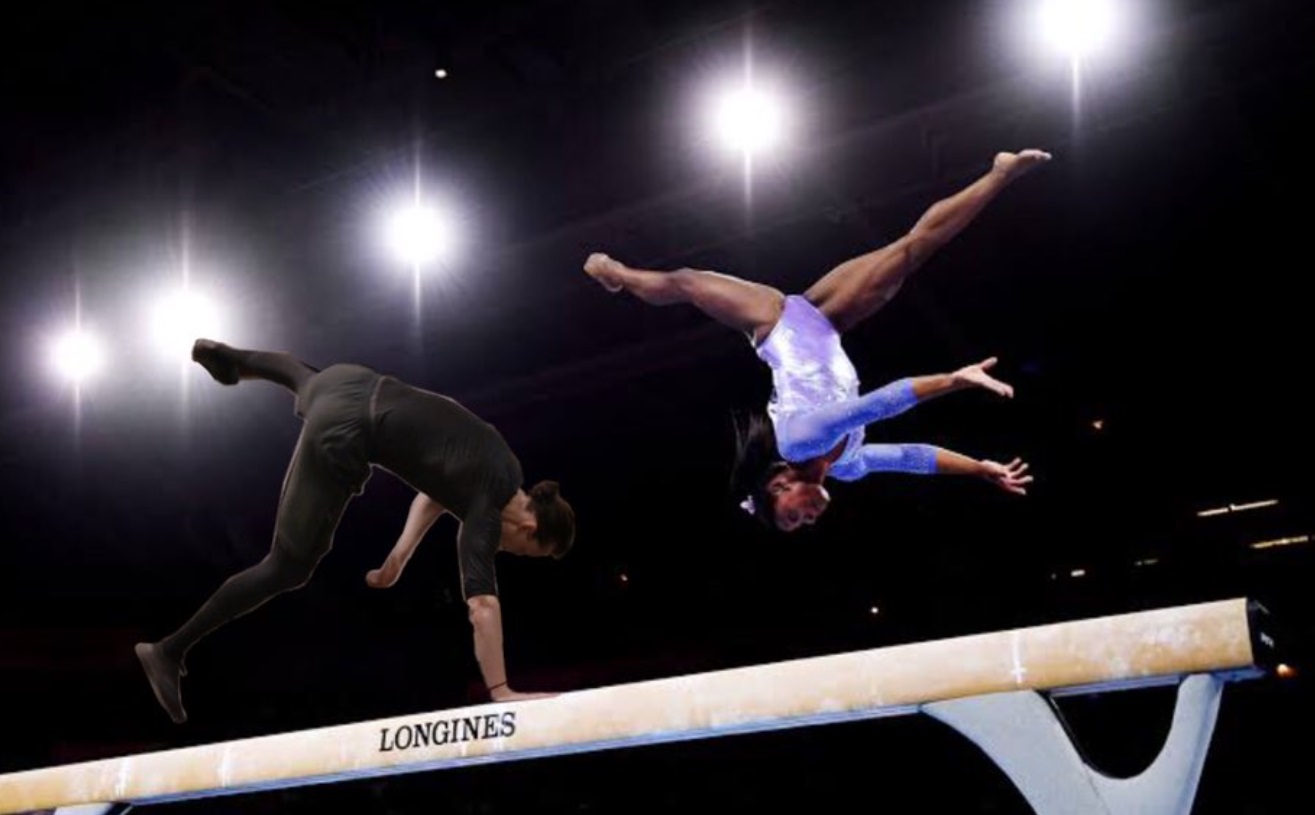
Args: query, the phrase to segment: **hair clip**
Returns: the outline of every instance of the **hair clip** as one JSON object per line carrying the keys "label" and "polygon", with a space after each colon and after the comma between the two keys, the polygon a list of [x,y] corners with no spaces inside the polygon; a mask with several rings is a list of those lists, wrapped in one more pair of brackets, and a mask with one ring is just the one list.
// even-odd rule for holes
{"label": "hair clip", "polygon": [[740,507],[748,513],[752,515],[755,511],[755,504],[752,496],[744,498],[746,499],[740,503]]}

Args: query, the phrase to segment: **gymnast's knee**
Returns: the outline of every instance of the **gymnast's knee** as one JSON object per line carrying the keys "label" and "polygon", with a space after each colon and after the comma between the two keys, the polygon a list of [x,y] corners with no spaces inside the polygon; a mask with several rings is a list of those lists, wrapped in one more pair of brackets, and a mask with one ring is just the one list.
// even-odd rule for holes
{"label": "gymnast's knee", "polygon": [[272,580],[279,591],[289,591],[301,588],[309,582],[320,560],[319,556],[306,556],[293,554],[285,547],[276,544],[275,548],[265,557],[265,564],[271,575]]}
{"label": "gymnast's knee", "polygon": [[699,276],[703,274],[702,270],[685,267],[668,272],[664,279],[672,292],[688,299],[694,295],[697,285]]}
{"label": "gymnast's knee", "polygon": [[945,243],[931,230],[920,227],[916,227],[897,240],[892,247],[895,262],[901,265],[906,272],[918,267],[924,262]]}

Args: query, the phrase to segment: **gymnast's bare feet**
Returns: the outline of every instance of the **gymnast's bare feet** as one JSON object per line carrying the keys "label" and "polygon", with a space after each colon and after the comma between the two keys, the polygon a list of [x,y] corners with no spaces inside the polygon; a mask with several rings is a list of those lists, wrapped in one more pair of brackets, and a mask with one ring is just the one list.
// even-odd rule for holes
{"label": "gymnast's bare feet", "polygon": [[619,292],[622,288],[621,276],[624,268],[623,264],[600,252],[595,252],[590,255],[584,265],[584,271],[600,282],[606,290],[613,293]]}
{"label": "gymnast's bare feet", "polygon": [[1038,149],[1026,149],[1017,153],[1001,152],[996,155],[993,164],[993,170],[1011,181],[1019,177],[1038,166],[1052,160],[1052,154]]}

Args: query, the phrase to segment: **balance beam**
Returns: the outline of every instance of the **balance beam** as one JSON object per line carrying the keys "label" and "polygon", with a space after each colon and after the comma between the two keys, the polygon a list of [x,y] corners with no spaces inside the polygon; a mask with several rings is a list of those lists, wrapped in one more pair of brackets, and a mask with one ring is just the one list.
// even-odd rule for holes
{"label": "balance beam", "polygon": [[965,734],[1006,771],[1039,813],[1121,812],[1111,801],[1135,793],[1141,807],[1148,792],[1116,786],[1146,779],[1114,780],[1088,768],[1056,723],[1059,712],[1041,695],[1086,694],[1180,682],[1172,731],[1152,787],[1170,787],[1169,804],[1135,810],[1186,813],[1190,808],[1224,682],[1264,676],[1272,640],[1258,628],[1265,609],[1243,598],[1001,631],[570,692],[546,699],[488,704],[45,768],[0,775],[0,814],[98,805],[100,813],[171,801],[584,752],[923,712]]}

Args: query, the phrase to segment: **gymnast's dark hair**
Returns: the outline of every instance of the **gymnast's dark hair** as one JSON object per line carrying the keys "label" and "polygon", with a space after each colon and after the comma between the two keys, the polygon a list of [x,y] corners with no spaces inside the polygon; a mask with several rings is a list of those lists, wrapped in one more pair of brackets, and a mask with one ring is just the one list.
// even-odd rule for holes
{"label": "gymnast's dark hair", "polygon": [[534,538],[550,547],[552,558],[562,559],[572,547],[575,535],[575,516],[572,506],[561,497],[558,482],[545,480],[537,483],[528,492],[537,521],[537,527]]}
{"label": "gymnast's dark hair", "polygon": [[766,489],[770,480],[789,466],[780,456],[773,427],[768,416],[755,413],[745,416],[733,417],[736,439],[735,459],[731,477],[732,496],[739,506],[769,528],[776,529],[773,499]]}

